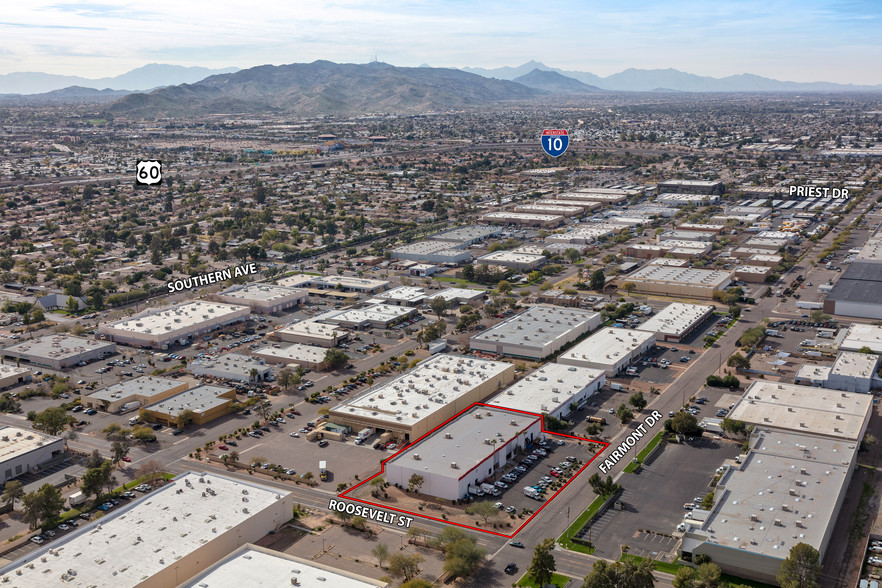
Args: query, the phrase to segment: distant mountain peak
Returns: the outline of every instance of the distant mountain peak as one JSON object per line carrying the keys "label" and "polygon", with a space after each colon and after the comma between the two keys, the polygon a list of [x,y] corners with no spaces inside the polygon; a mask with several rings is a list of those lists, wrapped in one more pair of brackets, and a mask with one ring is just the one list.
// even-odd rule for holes
{"label": "distant mountain peak", "polygon": [[535,68],[527,74],[517,77],[513,81],[529,87],[553,93],[566,94],[590,93],[603,92],[600,88],[591,85],[585,84],[580,81],[562,74],[554,71]]}

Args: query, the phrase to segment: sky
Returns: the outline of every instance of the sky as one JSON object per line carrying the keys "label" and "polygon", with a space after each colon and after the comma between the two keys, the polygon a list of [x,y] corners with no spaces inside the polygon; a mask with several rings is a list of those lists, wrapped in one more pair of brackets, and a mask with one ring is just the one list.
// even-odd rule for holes
{"label": "sky", "polygon": [[81,2],[64,0],[30,0],[26,2],[6,2],[0,18],[0,74],[27,71],[96,77],[114,76],[152,62],[218,68],[306,62],[322,59],[363,64],[374,58],[397,66],[484,67],[516,66],[533,59],[548,66],[606,76],[630,68],[669,68],[716,77],[749,72],[781,80],[882,84],[882,0],[426,0],[173,0]]}

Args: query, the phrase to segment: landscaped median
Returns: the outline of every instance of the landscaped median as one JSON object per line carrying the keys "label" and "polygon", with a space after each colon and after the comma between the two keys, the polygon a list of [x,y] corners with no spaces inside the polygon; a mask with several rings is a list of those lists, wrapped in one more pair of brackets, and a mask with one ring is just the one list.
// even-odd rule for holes
{"label": "landscaped median", "polygon": [[[756,581],[741,578],[723,573],[720,578],[721,580],[720,587],[728,586],[730,588],[738,587],[757,588],[773,588],[771,585]],[[678,564],[676,560],[670,563],[653,560],[653,567],[656,571],[673,575],[676,575],[678,571],[685,566]],[[635,563],[639,563],[646,558],[626,553],[624,553],[620,556],[619,561],[631,560]]]}
{"label": "landscaped median", "polygon": [[557,540],[558,544],[567,549],[587,554],[593,554],[596,549],[591,546],[587,545],[580,540],[574,538],[582,529],[597,513],[606,501],[614,497],[608,497],[598,496],[592,503],[565,531]]}
{"label": "landscaped median", "polygon": [[[568,577],[561,574],[554,573],[550,582],[546,583],[545,586],[552,585],[562,588],[568,584],[571,579]],[[519,581],[514,585],[519,587],[542,588],[528,573],[521,577]]]}
{"label": "landscaped median", "polygon": [[627,473],[634,473],[638,466],[643,464],[643,462],[650,454],[661,442],[665,432],[661,430],[646,446],[646,447],[637,454],[636,461],[632,461],[622,470]]}

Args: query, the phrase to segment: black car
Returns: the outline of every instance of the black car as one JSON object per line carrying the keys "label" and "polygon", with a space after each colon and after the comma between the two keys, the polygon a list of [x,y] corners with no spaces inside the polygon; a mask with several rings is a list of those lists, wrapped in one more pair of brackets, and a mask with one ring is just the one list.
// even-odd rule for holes
{"label": "black car", "polygon": [[525,547],[523,543],[519,541],[510,541],[509,545],[514,547],[523,549]]}
{"label": "black car", "polygon": [[151,426],[152,430],[158,430],[162,429],[163,425],[159,423],[156,423]]}
{"label": "black car", "polygon": [[379,441],[373,445],[373,449],[377,450],[381,450],[385,448],[385,444]]}
{"label": "black car", "polygon": [[510,575],[514,575],[515,574],[517,570],[517,565],[513,562],[508,564],[505,568],[505,573]]}
{"label": "black car", "polygon": [[226,441],[226,444],[232,446],[238,446],[238,443],[234,441],[230,440],[231,441]]}
{"label": "black car", "polygon": [[261,426],[260,429],[265,432],[271,432],[271,430],[270,428],[266,426]]}

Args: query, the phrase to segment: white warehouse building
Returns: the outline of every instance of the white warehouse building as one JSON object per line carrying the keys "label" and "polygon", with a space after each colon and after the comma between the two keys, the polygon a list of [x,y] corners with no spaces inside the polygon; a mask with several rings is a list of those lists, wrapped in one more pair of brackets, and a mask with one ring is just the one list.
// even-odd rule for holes
{"label": "white warehouse building", "polygon": [[574,407],[581,408],[589,398],[598,392],[606,383],[606,375],[603,370],[572,366],[556,363],[548,363],[485,402],[487,405],[549,415],[561,419],[567,418]]}
{"label": "white warehouse building", "polygon": [[655,334],[650,332],[622,328],[608,327],[601,330],[563,354],[558,359],[558,363],[604,370],[609,378],[614,376],[626,368],[637,358],[653,347],[655,343]]}
{"label": "white warehouse building", "polygon": [[237,353],[227,353],[214,358],[207,358],[195,360],[188,364],[189,371],[197,376],[206,376],[221,379],[232,380],[247,383],[253,383],[265,380],[272,372],[272,368],[263,361],[249,356]]}
{"label": "white warehouse building", "polygon": [[309,298],[306,290],[266,284],[251,284],[242,286],[234,286],[217,294],[213,297],[221,302],[232,304],[246,305],[250,307],[253,312],[264,313],[271,313],[278,312],[305,302]]}
{"label": "white warehouse building", "polygon": [[546,305],[533,306],[470,338],[470,347],[476,350],[532,359],[539,359],[549,356],[583,335],[599,327],[601,323],[601,314],[589,311]]}
{"label": "white warehouse building", "polygon": [[715,307],[711,305],[700,305],[680,303],[671,303],[644,323],[637,327],[638,330],[654,332],[658,341],[666,341],[679,342],[691,334],[713,314]]}
{"label": "white warehouse building", "polygon": [[541,416],[478,405],[471,408],[429,435],[408,447],[385,463],[384,474],[387,482],[406,487],[411,476],[416,473],[425,479],[420,491],[431,496],[451,500],[462,498],[472,489],[478,486],[514,457],[516,448],[524,448],[527,442],[531,442],[541,436]]}
{"label": "white warehouse building", "polygon": [[5,483],[9,480],[32,471],[42,464],[61,456],[64,451],[64,443],[60,437],[49,436],[33,430],[10,426],[2,426],[0,430],[0,483]]}

